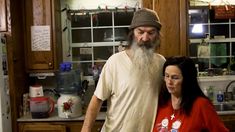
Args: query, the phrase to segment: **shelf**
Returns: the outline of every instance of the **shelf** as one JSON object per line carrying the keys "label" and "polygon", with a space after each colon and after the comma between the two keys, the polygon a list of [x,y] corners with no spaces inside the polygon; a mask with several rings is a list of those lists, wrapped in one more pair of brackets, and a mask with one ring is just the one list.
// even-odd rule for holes
{"label": "shelf", "polygon": [[199,82],[215,81],[230,81],[235,80],[235,75],[226,75],[222,76],[212,76],[198,77]]}

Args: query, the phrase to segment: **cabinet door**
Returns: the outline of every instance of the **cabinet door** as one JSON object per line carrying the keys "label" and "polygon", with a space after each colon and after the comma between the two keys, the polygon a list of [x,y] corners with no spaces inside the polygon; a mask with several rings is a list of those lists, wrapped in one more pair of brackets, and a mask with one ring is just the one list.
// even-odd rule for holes
{"label": "cabinet door", "polygon": [[0,0],[0,32],[5,31],[7,30],[6,17],[6,1],[4,0]]}
{"label": "cabinet door", "polygon": [[19,130],[20,128],[20,132],[66,132],[66,126],[62,125],[57,125],[51,124],[53,125],[49,124],[21,124]]}
{"label": "cabinet door", "polygon": [[93,128],[92,127],[92,132],[100,132],[102,128],[104,122],[102,121],[96,121]]}
{"label": "cabinet door", "polygon": [[27,71],[41,71],[54,70],[58,67],[57,60],[58,62],[58,57],[61,47],[61,43],[60,39],[59,34],[61,34],[60,29],[60,21],[58,13],[60,13],[59,5],[59,1],[55,0],[25,0],[25,12],[26,34],[25,56],[26,68]]}
{"label": "cabinet door", "polygon": [[235,130],[235,115],[220,115],[221,120],[223,121],[225,126],[232,132],[234,132]]}
{"label": "cabinet door", "polygon": [[188,52],[187,45],[188,42],[187,37],[187,9],[188,4],[187,0],[154,0],[156,1],[148,0],[143,0],[143,6],[147,8],[155,10],[158,14],[160,19],[161,24],[162,22],[161,37],[161,43],[160,47],[159,52],[166,57],[178,55],[187,55],[187,50]]}
{"label": "cabinet door", "polygon": [[[66,123],[67,129],[69,132],[80,132],[81,130],[83,125],[83,121],[80,122]],[[103,125],[104,121],[95,121],[94,125],[91,131],[92,132],[100,132]]]}

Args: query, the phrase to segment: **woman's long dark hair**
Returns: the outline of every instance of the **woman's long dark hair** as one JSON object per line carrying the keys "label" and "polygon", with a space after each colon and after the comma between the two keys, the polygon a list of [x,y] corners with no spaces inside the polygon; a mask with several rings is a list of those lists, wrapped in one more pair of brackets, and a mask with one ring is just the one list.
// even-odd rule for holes
{"label": "woman's long dark hair", "polygon": [[[183,56],[180,56],[176,57],[171,57],[167,59],[163,67],[163,75],[165,74],[165,70],[167,66],[172,65],[177,66],[181,71],[183,78],[181,93],[182,99],[180,106],[182,109],[186,114],[186,115],[190,115],[190,114],[193,104],[197,97],[203,97],[207,98],[202,91],[198,83],[197,76],[197,70],[193,61],[193,60],[188,57]],[[164,84],[162,89],[161,90],[160,96],[159,105],[165,105],[171,98],[171,96],[167,89],[165,84]]]}

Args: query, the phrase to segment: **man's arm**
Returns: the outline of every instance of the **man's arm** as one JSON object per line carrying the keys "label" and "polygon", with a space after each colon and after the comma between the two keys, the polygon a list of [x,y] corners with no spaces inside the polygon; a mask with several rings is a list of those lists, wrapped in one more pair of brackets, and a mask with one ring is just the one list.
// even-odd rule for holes
{"label": "man's arm", "polygon": [[99,113],[101,106],[103,102],[103,101],[99,99],[94,95],[93,95],[88,107],[88,108],[86,112],[85,118],[81,132],[91,132],[91,130],[93,126],[96,119],[98,113]]}

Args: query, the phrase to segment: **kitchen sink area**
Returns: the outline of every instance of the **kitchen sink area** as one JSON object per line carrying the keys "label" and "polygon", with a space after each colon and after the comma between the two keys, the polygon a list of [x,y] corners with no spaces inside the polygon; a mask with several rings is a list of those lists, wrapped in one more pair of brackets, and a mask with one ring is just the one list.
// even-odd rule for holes
{"label": "kitchen sink area", "polygon": [[214,106],[217,112],[218,111],[230,111],[235,110],[235,103],[234,105],[221,103],[222,104],[214,104]]}
{"label": "kitchen sink area", "polygon": [[235,114],[235,101],[228,101],[230,102],[225,102],[213,104],[216,111],[219,115],[220,115]]}

